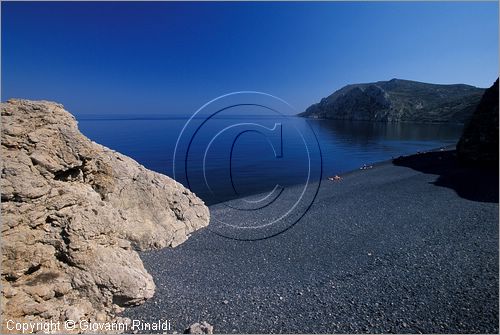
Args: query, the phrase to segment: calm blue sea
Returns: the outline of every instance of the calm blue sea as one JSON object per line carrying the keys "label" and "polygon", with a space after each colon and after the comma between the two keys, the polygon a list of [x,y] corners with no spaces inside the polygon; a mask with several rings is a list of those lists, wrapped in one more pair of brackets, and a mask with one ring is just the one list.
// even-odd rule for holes
{"label": "calm blue sea", "polygon": [[[86,116],[78,118],[80,130],[94,141],[131,157],[148,168],[175,178],[195,192],[209,204],[243,195],[270,191],[278,184],[282,186],[304,183],[359,168],[365,164],[382,161],[395,157],[455,144],[462,131],[462,125],[396,123],[394,124],[305,119],[297,117],[267,117],[257,115],[252,117],[226,116],[207,120],[193,119],[186,125],[189,117],[117,117],[99,118]],[[174,159],[176,144],[177,151]]]}

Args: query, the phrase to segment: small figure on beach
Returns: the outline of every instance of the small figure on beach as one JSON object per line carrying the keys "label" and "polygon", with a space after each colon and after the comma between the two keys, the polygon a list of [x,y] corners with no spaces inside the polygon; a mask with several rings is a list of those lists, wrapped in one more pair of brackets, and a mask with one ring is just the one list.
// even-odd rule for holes
{"label": "small figure on beach", "polygon": [[341,177],[337,175],[336,175],[332,177],[327,178],[331,181],[340,181],[341,179]]}

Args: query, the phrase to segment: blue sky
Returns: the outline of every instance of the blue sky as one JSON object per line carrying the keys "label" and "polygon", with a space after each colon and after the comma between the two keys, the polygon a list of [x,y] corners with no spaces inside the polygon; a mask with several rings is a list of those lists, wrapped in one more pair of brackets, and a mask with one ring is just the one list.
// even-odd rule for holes
{"label": "blue sky", "polygon": [[293,105],[299,112],[346,84],[399,78],[436,83],[465,83],[482,87],[490,86],[498,75],[498,2],[473,3],[465,2],[448,3],[426,2],[396,3],[392,2],[370,3],[321,2],[229,3],[109,2],[105,3],[89,2],[2,2],[2,100],[14,97],[59,101],[74,114],[172,114],[191,113],[206,102],[222,94],[242,90],[256,90],[279,96]]}

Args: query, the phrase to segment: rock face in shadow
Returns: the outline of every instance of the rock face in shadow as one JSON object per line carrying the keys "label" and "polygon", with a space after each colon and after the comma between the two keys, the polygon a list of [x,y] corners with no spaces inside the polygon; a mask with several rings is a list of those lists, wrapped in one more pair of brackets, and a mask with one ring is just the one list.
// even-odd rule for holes
{"label": "rock face in shadow", "polygon": [[304,112],[298,115],[305,117],[345,120],[395,122],[403,121],[420,122],[452,122],[463,123],[469,119],[481,99],[484,89],[462,84],[450,85],[438,85],[398,79],[369,83],[348,85],[338,90],[318,103],[312,105]]}
{"label": "rock face in shadow", "polygon": [[483,163],[494,163],[498,164],[499,156],[499,80],[497,79],[493,86],[486,90],[475,112],[464,130],[464,132],[457,146],[458,157],[463,161]]}
{"label": "rock face in shadow", "polygon": [[8,319],[29,321],[60,320],[85,318],[98,321],[109,320],[125,306],[140,304],[154,295],[155,287],[152,277],[147,273],[136,251],[175,246],[185,241],[191,232],[208,225],[210,212],[200,199],[181,185],[168,177],[148,170],[130,158],[93,142],[79,132],[74,117],[59,104],[43,101],[10,100],[2,105],[2,149],[1,176],[2,196],[2,310],[4,323]]}

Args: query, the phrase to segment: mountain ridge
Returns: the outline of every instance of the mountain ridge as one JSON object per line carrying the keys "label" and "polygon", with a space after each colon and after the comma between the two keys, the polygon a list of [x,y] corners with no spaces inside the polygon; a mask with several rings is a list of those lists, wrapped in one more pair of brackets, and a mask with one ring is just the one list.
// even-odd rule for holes
{"label": "mountain ridge", "polygon": [[394,122],[408,121],[419,122],[447,122],[464,123],[469,119],[477,106],[485,89],[463,84],[434,84],[394,78],[387,81],[380,81],[369,83],[350,84],[343,87],[309,107],[303,112],[297,115],[304,117],[348,120]]}

